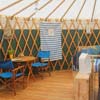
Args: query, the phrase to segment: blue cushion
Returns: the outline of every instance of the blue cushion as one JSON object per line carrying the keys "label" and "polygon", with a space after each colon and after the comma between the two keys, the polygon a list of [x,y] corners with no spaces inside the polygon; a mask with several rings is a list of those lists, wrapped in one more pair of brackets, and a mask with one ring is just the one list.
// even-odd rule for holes
{"label": "blue cushion", "polygon": [[37,63],[33,63],[32,66],[33,67],[44,67],[48,65],[48,63],[47,63],[35,62]]}
{"label": "blue cushion", "polygon": [[81,51],[81,53],[86,53],[95,55],[100,54],[100,46],[98,45],[94,46],[92,46],[87,48],[83,48]]}
{"label": "blue cushion", "polygon": [[86,50],[88,50],[88,54],[91,54],[96,55],[100,54],[100,46],[98,45],[94,45],[96,46],[91,46],[91,47]]}
{"label": "blue cushion", "polygon": [[0,77],[3,78],[11,78],[12,77],[12,73],[10,72],[4,72],[0,74]]}
{"label": "blue cushion", "polygon": [[0,64],[0,68],[5,69],[13,69],[14,67],[14,66],[11,60],[6,60],[8,61],[1,61]]}
{"label": "blue cushion", "polygon": [[98,54],[98,52],[96,48],[88,48],[88,54],[93,54],[94,55]]}
{"label": "blue cushion", "polygon": [[[0,74],[0,77],[5,79],[10,78],[12,78],[13,75],[12,72],[4,72]],[[17,73],[16,76],[17,77],[21,76],[23,74],[21,73]]]}
{"label": "blue cushion", "polygon": [[22,76],[22,73],[18,73],[17,72],[16,77],[18,77]]}
{"label": "blue cushion", "polygon": [[50,56],[50,51],[39,51],[38,53],[38,57],[43,58],[49,58]]}

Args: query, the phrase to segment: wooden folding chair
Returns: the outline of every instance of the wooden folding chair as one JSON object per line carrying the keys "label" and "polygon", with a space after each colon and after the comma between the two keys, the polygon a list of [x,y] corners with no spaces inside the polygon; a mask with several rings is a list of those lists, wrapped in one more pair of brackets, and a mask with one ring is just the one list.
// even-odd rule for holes
{"label": "wooden folding chair", "polygon": [[22,81],[23,82],[22,86],[23,84],[23,89],[24,87],[24,73],[25,69],[24,66],[19,66],[16,68],[14,68],[14,66],[11,60],[7,60],[9,61],[4,61],[0,62],[0,69],[2,69],[2,72],[0,74],[0,81],[2,84],[3,85],[4,85],[12,90],[13,90],[14,95],[16,95],[16,85],[19,80],[19,82]]}
{"label": "wooden folding chair", "polygon": [[[39,58],[38,62],[32,63],[32,67],[34,68],[35,74],[39,74],[39,71],[43,71],[41,72],[46,71],[49,73],[49,77],[51,75],[50,70],[50,51],[39,51],[37,57]],[[43,77],[42,76],[42,78],[43,78]]]}

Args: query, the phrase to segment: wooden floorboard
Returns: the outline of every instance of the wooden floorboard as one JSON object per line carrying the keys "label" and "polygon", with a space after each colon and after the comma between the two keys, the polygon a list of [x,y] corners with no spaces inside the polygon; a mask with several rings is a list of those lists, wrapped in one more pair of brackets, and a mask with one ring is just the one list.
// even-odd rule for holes
{"label": "wooden floorboard", "polygon": [[50,74],[53,74],[49,77],[50,76],[46,73],[44,76],[44,79],[39,78],[38,76],[34,82],[31,78],[29,83],[27,87],[27,88],[24,89],[20,87],[17,88],[17,93],[15,97],[12,92],[6,89],[0,89],[0,100],[74,100],[73,97],[74,97],[73,94],[73,75],[71,71],[61,70],[63,71],[55,71]]}

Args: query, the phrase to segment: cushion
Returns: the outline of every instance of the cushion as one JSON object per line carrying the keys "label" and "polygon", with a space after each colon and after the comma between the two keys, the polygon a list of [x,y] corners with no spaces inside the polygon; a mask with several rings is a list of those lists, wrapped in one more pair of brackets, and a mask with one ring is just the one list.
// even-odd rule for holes
{"label": "cushion", "polygon": [[12,77],[12,73],[10,72],[3,72],[5,73],[1,73],[0,76],[2,78],[11,78]]}
{"label": "cushion", "polygon": [[11,60],[6,60],[8,61],[0,61],[0,68],[5,69],[13,69],[14,67],[14,66]]}
{"label": "cushion", "polygon": [[96,46],[90,46],[92,47],[88,48],[88,54],[91,54],[96,55],[100,54],[100,46],[98,45],[94,45]]}
{"label": "cushion", "polygon": [[[13,75],[12,72],[2,72],[4,73],[0,73],[0,77],[5,79],[10,78],[12,78]],[[22,76],[22,73],[18,73],[17,72],[16,77]]]}
{"label": "cushion", "polygon": [[37,63],[33,63],[32,66],[33,67],[44,67],[48,65],[48,63],[47,63],[35,62]]}
{"label": "cushion", "polygon": [[97,54],[99,53],[97,49],[95,48],[89,48],[88,50],[88,54],[98,55]]}
{"label": "cushion", "polygon": [[81,49],[81,53],[86,53],[94,55],[96,55],[100,54],[100,46],[98,45],[94,45],[96,46],[88,46],[85,48]]}

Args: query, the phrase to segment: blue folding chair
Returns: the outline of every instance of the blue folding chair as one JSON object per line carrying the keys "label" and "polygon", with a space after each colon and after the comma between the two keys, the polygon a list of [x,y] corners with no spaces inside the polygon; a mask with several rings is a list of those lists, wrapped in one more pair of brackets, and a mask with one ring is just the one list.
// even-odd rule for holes
{"label": "blue folding chair", "polygon": [[21,78],[23,82],[23,88],[24,86],[24,70],[25,70],[24,66],[19,66],[16,68],[14,68],[14,66],[11,60],[6,60],[8,61],[1,61],[0,64],[0,69],[2,69],[2,72],[0,74],[0,80],[1,84],[6,86],[7,87],[12,89],[14,93],[15,96],[16,94],[16,82],[20,80]]}
{"label": "blue folding chair", "polygon": [[[44,72],[45,71],[49,73],[49,77],[51,75],[50,70],[50,51],[39,51],[37,55],[38,59],[38,62],[32,63],[32,67],[34,68],[35,75],[36,74],[40,75],[39,72]],[[43,76],[42,77],[43,79]]]}

